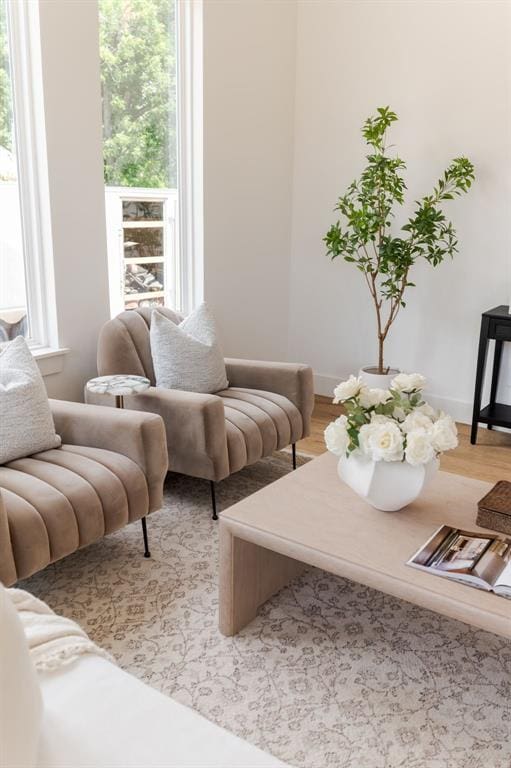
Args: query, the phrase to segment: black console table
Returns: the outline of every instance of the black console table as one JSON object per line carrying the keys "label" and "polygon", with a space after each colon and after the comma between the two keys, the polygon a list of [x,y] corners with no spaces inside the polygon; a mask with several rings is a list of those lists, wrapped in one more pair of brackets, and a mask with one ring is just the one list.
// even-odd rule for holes
{"label": "black console table", "polygon": [[[501,305],[482,314],[475,387],[473,416],[471,434],[471,443],[475,445],[477,437],[478,423],[485,423],[490,430],[494,426],[511,428],[511,405],[507,405],[496,402],[497,391],[503,343],[505,341],[511,341],[511,314],[509,314],[509,306]],[[481,399],[489,339],[495,340],[495,344],[489,404],[481,410]]]}

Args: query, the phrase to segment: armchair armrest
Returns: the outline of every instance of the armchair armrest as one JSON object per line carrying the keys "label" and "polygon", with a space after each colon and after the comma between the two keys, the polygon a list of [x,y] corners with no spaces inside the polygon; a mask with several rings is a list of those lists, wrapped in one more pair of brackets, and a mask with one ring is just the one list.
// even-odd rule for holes
{"label": "armchair armrest", "polygon": [[1,488],[0,491],[0,582],[7,586],[15,583],[18,578],[12,548],[6,508],[3,501]]}
{"label": "armchair armrest", "polygon": [[222,399],[215,395],[151,387],[142,393],[125,397],[125,407],[141,411],[148,411],[159,414],[163,419],[167,434],[169,458],[169,469],[176,472],[212,480],[220,480],[229,475],[229,468],[224,407]]}
{"label": "armchair armrest", "polygon": [[54,420],[56,431],[61,437],[63,443],[106,449],[126,456],[136,463],[142,470],[146,477],[150,494],[158,492],[160,496],[168,465],[165,430],[161,418],[154,414],[135,413],[118,409],[106,409],[99,406],[51,399],[49,401]]}
{"label": "armchair armrest", "polygon": [[304,427],[304,437],[310,433],[310,420],[314,404],[313,377],[311,367],[303,364],[271,362],[226,358],[225,361],[229,386],[264,390],[286,396],[298,409],[301,413]]}

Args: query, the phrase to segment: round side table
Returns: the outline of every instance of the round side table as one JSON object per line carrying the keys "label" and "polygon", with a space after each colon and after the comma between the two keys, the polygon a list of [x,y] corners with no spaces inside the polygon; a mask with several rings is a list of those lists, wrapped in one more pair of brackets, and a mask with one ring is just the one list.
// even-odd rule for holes
{"label": "round side table", "polygon": [[[124,396],[138,394],[147,390],[150,386],[150,380],[144,377],[132,375],[110,375],[97,377],[88,381],[86,387],[88,391],[97,394],[105,394],[115,396],[115,402],[116,408],[124,409]],[[144,544],[144,557],[149,558],[150,554],[148,543],[148,538],[146,520],[145,515],[141,520]]]}
{"label": "round side table", "polygon": [[120,408],[124,408],[124,396],[129,395],[138,394],[144,391],[150,387],[150,380],[144,377],[132,375],[109,375],[94,378],[88,381],[86,387],[88,391],[98,394],[106,394],[115,396],[116,400],[116,407]]}

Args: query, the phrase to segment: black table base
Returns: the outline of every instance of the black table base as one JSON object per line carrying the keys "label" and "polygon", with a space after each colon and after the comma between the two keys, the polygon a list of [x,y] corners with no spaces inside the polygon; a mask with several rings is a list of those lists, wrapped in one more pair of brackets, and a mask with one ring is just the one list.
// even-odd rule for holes
{"label": "black table base", "polygon": [[[496,426],[511,428],[511,406],[496,402],[498,384],[502,354],[503,343],[511,340],[511,316],[509,312],[509,306],[502,305],[482,314],[477,364],[473,414],[471,434],[471,445],[476,443],[479,423],[487,424],[489,430]],[[481,409],[481,401],[489,340],[495,341],[489,405]]]}

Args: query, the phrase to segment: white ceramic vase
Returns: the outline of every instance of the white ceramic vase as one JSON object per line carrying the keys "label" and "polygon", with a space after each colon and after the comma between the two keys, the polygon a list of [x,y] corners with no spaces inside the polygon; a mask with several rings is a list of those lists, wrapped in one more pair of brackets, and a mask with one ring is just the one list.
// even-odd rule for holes
{"label": "white ceramic vase", "polygon": [[399,373],[399,369],[390,369],[387,374],[378,374],[376,367],[368,366],[359,370],[359,377],[364,385],[370,388],[388,389],[394,377]]}
{"label": "white ceramic vase", "polygon": [[375,508],[384,511],[397,511],[414,501],[421,493],[437,472],[440,462],[435,458],[425,465],[413,466],[406,462],[396,462],[374,461],[352,453],[349,457],[342,456],[338,464],[338,473],[341,479],[348,485],[362,498]]}

